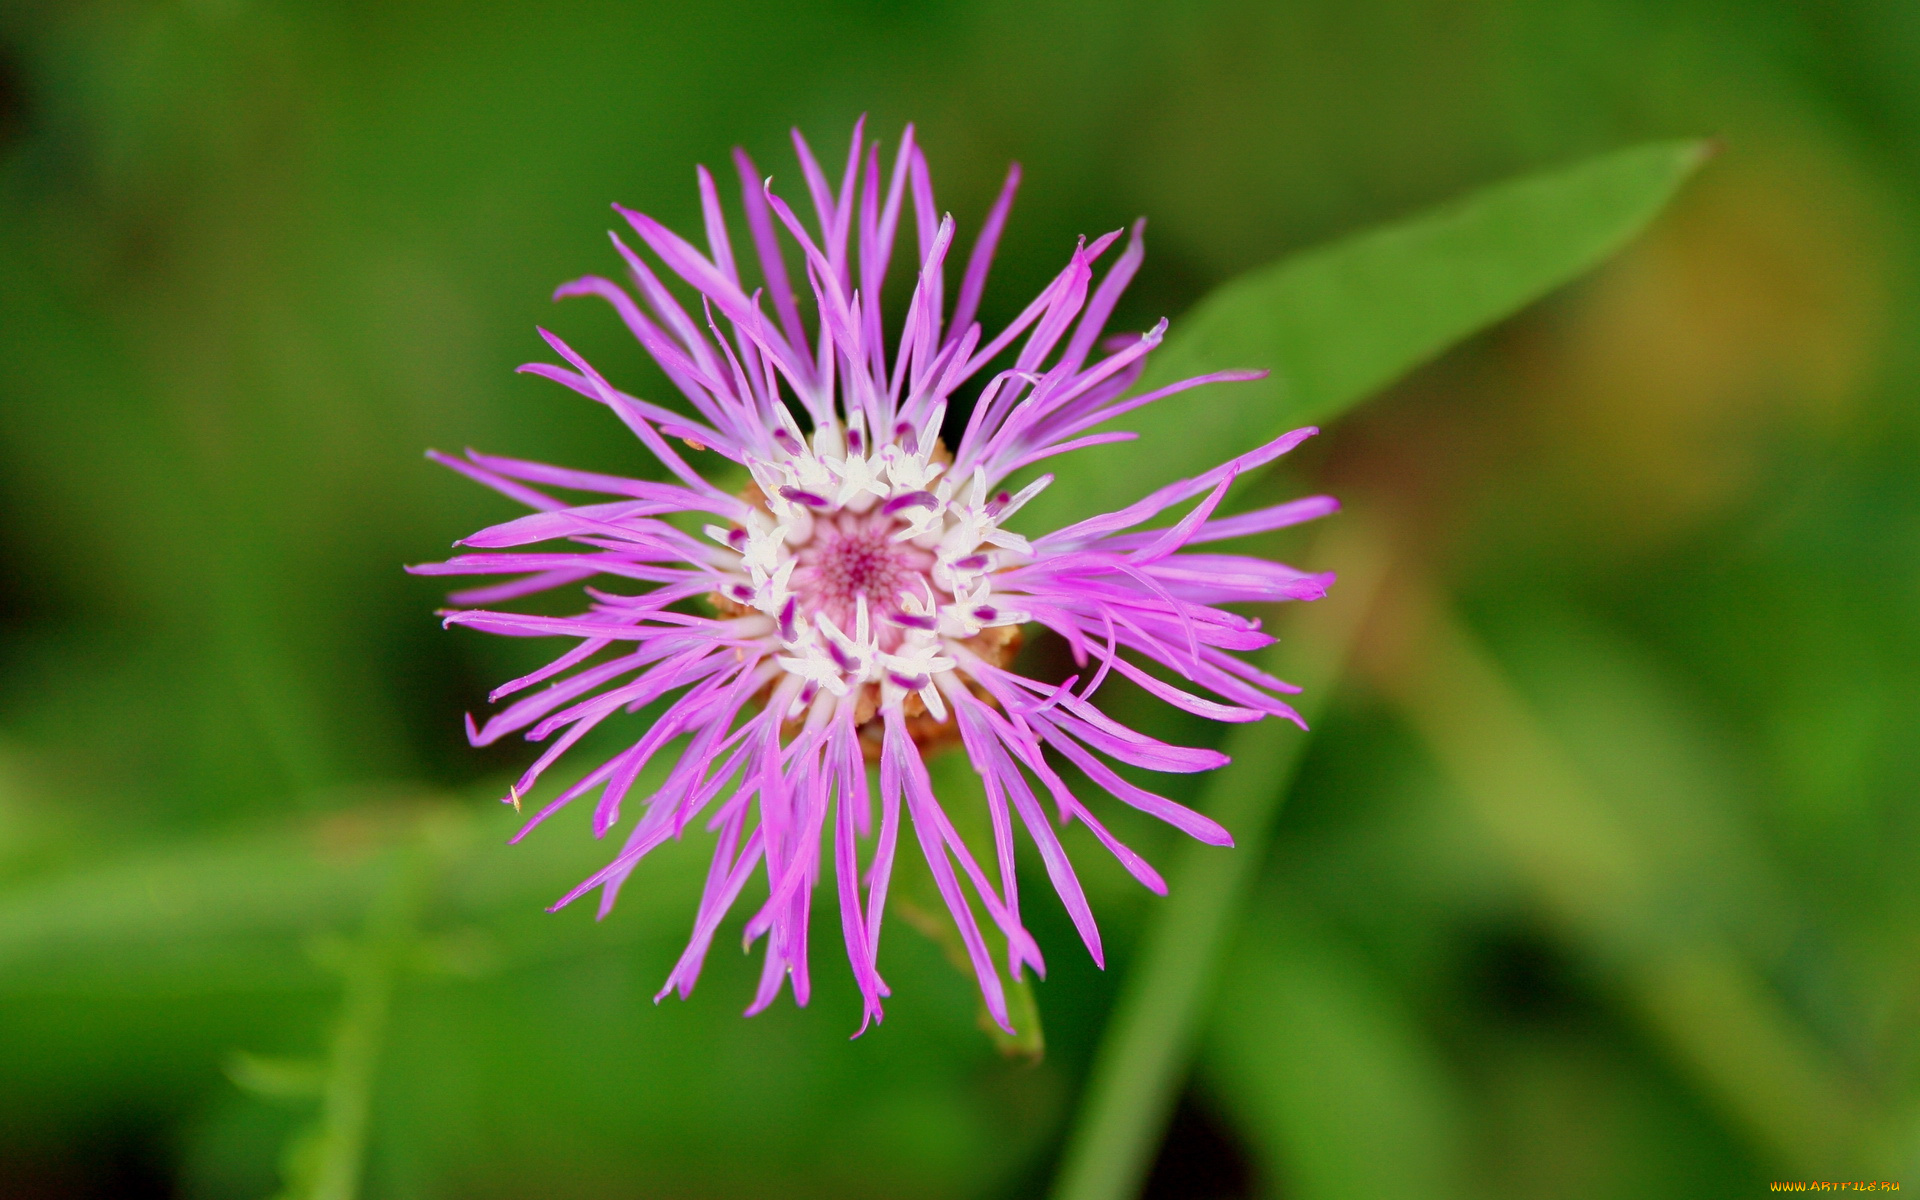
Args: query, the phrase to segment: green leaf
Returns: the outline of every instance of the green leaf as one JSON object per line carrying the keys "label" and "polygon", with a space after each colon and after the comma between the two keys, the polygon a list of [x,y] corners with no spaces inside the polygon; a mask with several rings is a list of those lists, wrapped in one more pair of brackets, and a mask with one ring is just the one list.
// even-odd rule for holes
{"label": "green leaf", "polygon": [[1676,141],[1646,145],[1491,187],[1434,211],[1291,257],[1222,285],[1174,325],[1137,389],[1142,392],[1197,374],[1240,368],[1269,370],[1264,380],[1215,386],[1148,406],[1121,421],[1139,440],[1086,450],[1028,510],[1031,527],[1043,529],[1122,506],[1162,483],[1201,472],[1299,425],[1331,419],[1409,370],[1595,267],[1651,221],[1685,178],[1709,156],[1706,142]]}

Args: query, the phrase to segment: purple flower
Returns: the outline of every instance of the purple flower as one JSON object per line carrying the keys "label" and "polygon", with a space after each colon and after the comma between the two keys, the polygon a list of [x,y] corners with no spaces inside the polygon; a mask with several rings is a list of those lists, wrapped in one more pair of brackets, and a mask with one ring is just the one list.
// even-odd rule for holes
{"label": "purple flower", "polygon": [[[1212,516],[1236,475],[1266,465],[1316,431],[1304,428],[1127,507],[1030,539],[1007,525],[1053,476],[1002,489],[1020,469],[1073,449],[1134,436],[1095,430],[1115,416],[1202,384],[1258,377],[1228,370],[1126,397],[1167,326],[1102,343],[1103,325],[1143,258],[1140,224],[1096,285],[1095,266],[1121,232],[1079,244],[1067,265],[1009,326],[989,338],[973,318],[1020,175],[1015,167],[974,243],[949,313],[943,278],[955,223],[936,213],[926,163],[908,128],[888,170],[858,125],[837,191],[796,131],[794,141],[817,223],[809,229],[736,150],[748,229],[764,288],[747,291],[711,175],[698,171],[707,245],[703,251],[642,213],[618,209],[656,259],[700,296],[698,311],[684,307],[645,258],[614,235],[636,291],[590,276],[557,291],[606,299],[690,403],[696,418],[621,392],[550,332],[542,334],[566,364],[524,367],[610,407],[678,482],[639,481],[484,455],[432,456],[534,510],[462,541],[478,551],[413,571],[518,577],[454,595],[456,604],[486,605],[590,579],[643,587],[588,587],[589,610],[563,618],[466,607],[445,622],[512,636],[572,638],[577,644],[543,668],[496,689],[492,701],[545,683],[468,733],[477,746],[518,731],[552,743],[510,791],[515,807],[566,748],[610,716],[675,696],[639,740],[562,791],[518,836],[567,803],[596,792],[595,835],[611,830],[644,767],[664,751],[674,764],[640,809],[619,855],[554,905],[599,888],[603,916],[642,857],[698,820],[718,837],[690,943],[661,991],[689,995],[716,930],[752,874],[763,870],[769,896],[746,923],[747,940],[768,939],[752,1014],[765,1008],[790,978],[796,1003],[808,1001],[808,917],[824,854],[830,852],[845,944],[870,1022],[889,993],[876,965],[885,903],[904,813],[969,953],[990,1013],[1007,1028],[1003,989],[972,903],[1004,934],[1011,977],[1045,965],[1019,914],[1013,827],[1023,826],[1095,961],[1103,961],[1098,928],[1041,797],[1050,797],[1062,825],[1078,819],[1148,888],[1165,893],[1159,874],[1103,826],[1058,772],[1063,761],[1114,797],[1212,845],[1232,844],[1217,822],[1122,778],[1110,761],[1161,772],[1201,772],[1228,761],[1216,751],[1170,745],[1115,723],[1092,703],[1111,671],[1185,711],[1230,723],[1299,716],[1276,695],[1298,690],[1235,657],[1273,640],[1223,603],[1319,598],[1332,579],[1259,559],[1186,548],[1296,524],[1336,509],[1319,496],[1222,519]],[[983,867],[962,840],[930,787],[922,750],[958,740],[984,782],[997,862]],[[889,353],[878,303],[904,208],[911,208],[918,273],[897,347]],[[1009,669],[1026,623],[1063,637],[1082,673],[1053,686]],[[939,435],[955,389],[1010,354],[1011,362],[986,380],[950,455]],[[727,459],[752,481],[736,495],[707,481],[668,440]],[[818,316],[802,319],[782,256],[781,229],[800,249]],[[1165,510],[1198,500],[1174,525],[1141,530]],[[613,497],[572,505],[551,489]]]}

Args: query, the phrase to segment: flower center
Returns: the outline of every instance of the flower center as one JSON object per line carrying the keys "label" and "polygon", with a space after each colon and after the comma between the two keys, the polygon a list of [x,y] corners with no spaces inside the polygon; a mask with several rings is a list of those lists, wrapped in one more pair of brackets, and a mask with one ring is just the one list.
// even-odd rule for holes
{"label": "flower center", "polygon": [[795,568],[789,585],[799,601],[799,613],[812,619],[824,613],[843,632],[855,629],[859,599],[864,598],[880,649],[890,654],[898,648],[905,631],[886,617],[901,608],[902,596],[912,596],[935,607],[952,599],[929,579],[935,560],[934,554],[911,543],[893,540],[902,523],[892,517],[881,515],[876,508],[863,515],[845,510],[816,518],[810,541],[794,552]]}
{"label": "flower center", "polygon": [[1018,645],[1018,626],[1031,617],[995,597],[995,572],[1032,558],[1032,546],[998,524],[1052,479],[1043,476],[1016,495],[992,492],[981,466],[960,482],[946,475],[950,463],[938,443],[939,414],[933,413],[910,447],[903,424],[895,440],[872,449],[860,423],[821,425],[810,447],[790,420],[772,435],[780,454],[743,459],[754,481],[740,497],[747,505],[731,528],[708,524],[702,532],[737,558],[717,557],[719,585],[709,597],[722,616],[760,615],[768,624],[749,621],[739,627],[744,636],[765,636],[795,717],[824,694],[853,701],[860,725],[880,706],[945,723],[948,714],[940,691],[967,653],[1000,666]]}

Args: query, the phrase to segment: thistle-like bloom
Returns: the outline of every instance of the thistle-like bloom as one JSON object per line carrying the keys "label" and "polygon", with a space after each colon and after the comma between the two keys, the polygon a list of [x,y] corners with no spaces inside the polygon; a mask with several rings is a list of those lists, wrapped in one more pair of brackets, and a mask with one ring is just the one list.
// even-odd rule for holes
{"label": "thistle-like bloom", "polygon": [[[480,552],[413,569],[426,574],[513,574],[519,579],[454,595],[458,604],[485,605],[597,578],[625,588],[588,587],[589,610],[568,618],[464,608],[445,621],[505,635],[573,638],[577,644],[545,667],[496,689],[493,700],[546,683],[468,733],[477,746],[517,731],[552,743],[510,791],[516,808],[547,767],[602,720],[674,697],[634,743],[566,788],[523,828],[596,791],[596,836],[639,808],[619,855],[554,906],[599,888],[602,915],[644,855],[699,820],[718,837],[690,943],[660,992],[690,993],[716,929],[754,873],[763,872],[768,896],[746,923],[746,941],[768,940],[752,1014],[767,1007],[788,978],[798,1004],[809,998],[807,942],[812,897],[830,848],[845,944],[869,1022],[883,1016],[877,949],[903,810],[968,951],[990,1014],[1007,1028],[1003,987],[973,904],[1004,934],[1009,975],[1045,965],[1019,914],[1014,828],[1023,827],[1093,958],[1103,959],[1097,926],[1041,796],[1049,797],[1062,825],[1077,819],[1147,887],[1165,893],[1160,875],[1107,830],[1061,776],[1064,763],[1095,787],[1209,844],[1232,844],[1215,821],[1124,779],[1108,761],[1161,772],[1202,772],[1228,760],[1213,750],[1172,746],[1117,724],[1093,704],[1110,671],[1185,711],[1230,723],[1299,716],[1276,695],[1298,690],[1235,657],[1273,640],[1223,604],[1319,598],[1331,579],[1263,560],[1186,548],[1295,524],[1335,509],[1319,496],[1222,519],[1212,515],[1236,475],[1266,465],[1315,431],[1304,428],[1120,510],[1029,539],[1008,524],[1053,476],[1002,489],[1022,469],[1065,452],[1134,435],[1093,431],[1116,416],[1203,384],[1257,377],[1230,370],[1127,396],[1167,325],[1102,344],[1103,325],[1143,258],[1140,225],[1096,285],[1095,266],[1121,232],[1080,243],[1066,266],[1008,327],[987,338],[974,316],[1019,177],[1015,167],[976,238],[949,313],[942,279],[955,224],[936,213],[926,163],[908,128],[888,171],[858,125],[837,191],[796,131],[794,142],[818,224],[809,229],[737,150],[747,225],[764,287],[748,291],[710,173],[697,171],[707,244],[703,251],[642,213],[618,209],[646,248],[701,301],[686,308],[642,255],[614,236],[636,291],[590,276],[558,290],[607,300],[697,413],[696,418],[621,392],[551,333],[542,334],[567,365],[525,366],[609,407],[678,482],[627,479],[478,454],[435,458],[535,510],[463,540]],[[983,781],[997,862],[983,868],[932,791],[922,749],[957,739]],[[889,353],[878,303],[904,208],[912,207],[919,267],[897,346]],[[1009,669],[1027,622],[1063,637],[1082,673],[1050,685]],[[940,435],[956,390],[1010,356],[982,385],[950,454]],[[671,442],[725,459],[749,482],[729,490],[711,484]],[[789,283],[781,230],[802,254],[818,317],[804,319]],[[645,766],[663,752],[674,762],[652,794],[626,805]],[[1141,530],[1164,511],[1198,500],[1176,523]],[[573,505],[549,488],[616,497]],[[878,759],[877,823],[867,764]]]}

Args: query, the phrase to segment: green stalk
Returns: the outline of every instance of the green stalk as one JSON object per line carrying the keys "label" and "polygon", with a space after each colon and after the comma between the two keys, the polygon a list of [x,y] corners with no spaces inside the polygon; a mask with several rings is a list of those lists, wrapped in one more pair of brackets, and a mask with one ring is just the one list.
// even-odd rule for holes
{"label": "green stalk", "polygon": [[292,1149],[284,1200],[357,1200],[361,1189],[375,1087],[387,1033],[395,984],[416,944],[418,912],[429,850],[425,825],[395,848],[390,880],[368,912],[363,935],[345,947],[339,966],[344,978],[342,1006],[319,1083],[320,1110],[313,1126]]}
{"label": "green stalk", "polygon": [[[1054,1200],[1126,1200],[1138,1194],[1189,1065],[1200,1020],[1209,1007],[1223,948],[1232,934],[1267,852],[1274,821],[1304,752],[1307,736],[1291,726],[1270,720],[1237,727],[1224,748],[1233,761],[1211,776],[1200,808],[1235,833],[1236,845],[1231,851],[1188,843],[1168,874],[1169,889],[1125,982],[1101,1042],[1053,1191]],[[1317,545],[1321,558],[1341,568],[1341,581],[1328,598],[1302,608],[1289,623],[1288,654],[1270,646],[1258,664],[1303,686],[1298,711],[1311,723],[1323,709],[1384,572],[1385,551],[1347,516],[1347,529]]]}

